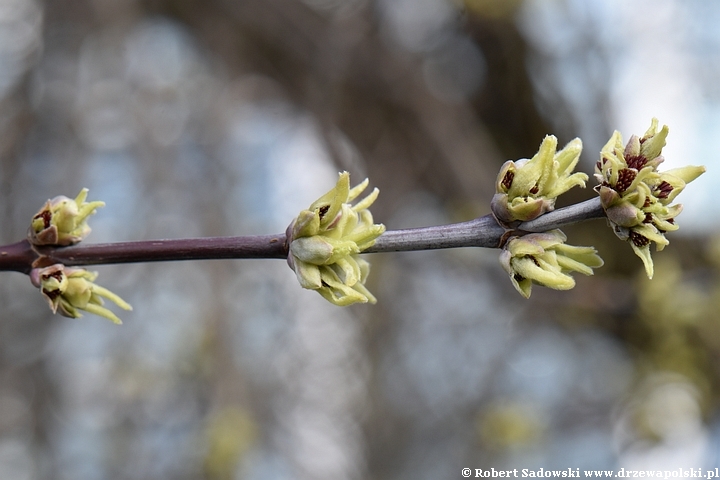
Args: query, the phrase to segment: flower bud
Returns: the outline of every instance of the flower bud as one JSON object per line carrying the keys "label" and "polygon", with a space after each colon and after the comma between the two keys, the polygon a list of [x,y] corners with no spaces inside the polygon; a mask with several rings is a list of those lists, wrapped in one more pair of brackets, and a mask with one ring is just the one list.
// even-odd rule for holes
{"label": "flower bud", "polygon": [[85,202],[89,189],[83,188],[74,200],[64,196],[59,196],[47,201],[41,210],[33,217],[28,235],[30,243],[39,246],[45,245],[66,246],[75,244],[87,237],[91,230],[86,221],[89,216],[95,213],[96,209],[105,205],[103,201]]}
{"label": "flower bud", "polygon": [[53,313],[59,313],[64,316],[77,319],[83,315],[78,310],[83,310],[103,317],[117,324],[122,324],[121,320],[112,312],[104,307],[103,297],[110,300],[124,310],[132,310],[131,306],[114,293],[94,283],[97,273],[78,268],[66,267],[60,263],[48,267],[32,269],[30,276],[32,283],[41,290],[42,294],[47,300]]}
{"label": "flower bud", "polygon": [[575,186],[584,186],[588,176],[583,173],[571,173],[578,162],[582,147],[581,139],[575,139],[569,143],[560,151],[556,153],[557,139],[553,136],[547,136],[543,141],[538,152],[533,158],[507,162],[502,166],[496,181],[496,193],[491,204],[492,212],[500,222],[507,224],[517,221],[529,221],[554,209],[555,199],[560,195]]}
{"label": "flower bud", "polygon": [[595,176],[599,183],[594,189],[599,193],[609,224],[620,239],[629,241],[633,250],[642,260],[649,278],[653,276],[653,264],[649,249],[650,243],[654,242],[658,251],[668,244],[664,233],[679,229],[673,220],[682,211],[682,205],[669,205],[686,185],[706,171],[704,166],[689,166],[658,173],[657,168],[664,160],[662,153],[669,130],[667,125],[658,130],[658,120],[653,118],[651,125],[642,138],[633,135],[623,148],[621,134],[616,131],[602,150],[600,160],[596,163]]}
{"label": "flower bud", "polygon": [[359,257],[359,253],[373,245],[376,238],[386,230],[383,224],[374,224],[369,208],[380,192],[376,189],[367,196],[353,205],[352,202],[367,188],[368,180],[351,189],[349,185],[349,173],[342,172],[335,187],[312,204],[308,210],[303,210],[287,229],[287,235],[289,247],[288,264],[295,272],[299,282],[303,288],[315,290],[333,304],[343,306],[355,303],[376,303],[376,298],[364,287],[369,271],[369,263]]}
{"label": "flower bud", "polygon": [[500,255],[500,263],[509,275],[511,282],[518,292],[526,298],[530,297],[533,283],[559,290],[567,290],[575,287],[575,281],[568,273],[575,272],[589,275],[593,275],[593,268],[601,267],[604,263],[593,247],[578,247],[565,244],[566,236],[561,230],[553,230],[545,233],[537,233],[509,239]]}

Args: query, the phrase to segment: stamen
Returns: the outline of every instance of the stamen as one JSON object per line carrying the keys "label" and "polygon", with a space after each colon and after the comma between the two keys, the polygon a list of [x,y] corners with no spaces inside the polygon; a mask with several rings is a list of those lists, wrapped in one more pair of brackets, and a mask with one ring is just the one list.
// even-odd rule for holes
{"label": "stamen", "polygon": [[33,219],[34,220],[40,218],[44,219],[43,220],[43,227],[45,228],[49,228],[51,220],[52,214],[50,210],[44,210],[36,215]]}
{"label": "stamen", "polygon": [[57,289],[50,291],[43,289],[43,293],[51,300],[53,300],[57,298],[57,297],[61,295],[61,293],[60,289]]}
{"label": "stamen", "polygon": [[510,171],[507,171],[501,183],[501,185],[507,190],[509,190],[512,184],[512,182],[514,178],[514,172]]}
{"label": "stamen", "polygon": [[646,165],[648,160],[645,156],[641,155],[631,156],[626,157],[626,161],[628,168],[632,168],[639,171],[641,169]]}
{"label": "stamen", "polygon": [[62,281],[63,275],[64,274],[60,271],[56,271],[54,272],[46,275],[42,275],[42,279],[46,281],[50,278],[54,278],[59,281]]}
{"label": "stamen", "polygon": [[667,182],[663,181],[657,186],[655,190],[658,192],[657,197],[662,199],[667,198],[672,191],[673,190],[673,186]]}
{"label": "stamen", "polygon": [[623,168],[618,173],[618,180],[614,188],[617,192],[621,194],[627,190],[630,186],[637,175],[637,171],[629,168]]}
{"label": "stamen", "polygon": [[646,237],[634,231],[631,231],[629,235],[630,239],[633,243],[634,245],[638,247],[642,247],[647,246],[650,242],[650,240]]}

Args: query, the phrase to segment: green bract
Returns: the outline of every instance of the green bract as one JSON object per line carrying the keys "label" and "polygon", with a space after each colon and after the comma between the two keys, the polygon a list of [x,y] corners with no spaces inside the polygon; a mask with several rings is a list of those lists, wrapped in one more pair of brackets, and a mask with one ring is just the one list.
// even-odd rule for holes
{"label": "green bract", "polygon": [[364,287],[369,271],[369,263],[357,254],[373,245],[376,238],[386,230],[383,224],[374,224],[369,208],[380,192],[376,189],[354,205],[350,204],[367,188],[368,180],[351,189],[347,171],[339,175],[336,186],[312,204],[307,210],[303,210],[288,228],[287,233],[289,248],[288,263],[295,272],[302,287],[315,290],[333,304],[343,306],[355,303],[376,303],[376,298]]}
{"label": "green bract", "polygon": [[66,267],[60,263],[44,268],[37,268],[32,270],[30,275],[32,283],[39,288],[47,300],[53,313],[59,312],[63,316],[74,318],[78,318],[82,316],[79,310],[83,310],[103,317],[117,324],[122,324],[121,320],[111,311],[104,307],[103,297],[109,299],[124,310],[132,310],[131,306],[114,293],[94,283],[98,273],[79,268]]}
{"label": "green bract", "polygon": [[658,120],[653,118],[650,127],[641,138],[634,134],[624,147],[621,134],[616,130],[601,152],[601,156],[595,167],[595,176],[599,184],[595,189],[599,194],[610,225],[620,239],[628,241],[636,254],[643,261],[647,276],[652,279],[654,269],[649,247],[651,242],[655,242],[658,252],[670,243],[665,237],[666,232],[679,229],[674,220],[682,210],[682,204],[669,205],[685,186],[706,171],[705,166],[688,166],[658,173],[657,168],[664,160],[662,152],[669,130],[665,125],[658,132]]}
{"label": "green bract", "polygon": [[594,247],[581,247],[564,244],[567,238],[561,230],[553,230],[545,233],[535,233],[509,239],[502,251],[500,257],[501,264],[509,275],[514,288],[526,298],[530,297],[533,283],[559,290],[573,289],[575,281],[568,273],[577,272],[586,275],[593,275],[593,269],[603,266],[603,260],[598,256]]}
{"label": "green bract", "polygon": [[517,221],[528,221],[554,209],[556,198],[575,186],[584,187],[588,177],[585,173],[572,173],[579,159],[583,143],[577,138],[568,143],[561,151],[557,152],[557,138],[551,135],[545,137],[536,155],[532,158],[506,162],[502,167],[496,181],[496,193],[492,201],[491,207],[496,218],[505,224]]}
{"label": "green bract", "polygon": [[33,217],[28,235],[29,240],[32,244],[40,246],[45,245],[66,246],[75,244],[87,237],[91,230],[86,221],[89,216],[95,213],[96,209],[105,205],[103,201],[85,202],[89,189],[83,188],[74,200],[64,196],[59,196],[47,201],[41,210]]}

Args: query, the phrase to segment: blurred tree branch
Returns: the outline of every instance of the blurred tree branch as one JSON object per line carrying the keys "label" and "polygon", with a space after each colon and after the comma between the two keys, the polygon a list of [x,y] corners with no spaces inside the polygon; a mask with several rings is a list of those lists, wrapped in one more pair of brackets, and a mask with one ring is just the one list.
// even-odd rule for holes
{"label": "blurred tree branch", "polygon": [[[524,68],[523,41],[513,23],[505,19],[466,22],[471,34],[478,41],[490,63],[488,85],[470,102],[447,103],[435,97],[423,83],[422,59],[402,50],[383,37],[376,11],[370,2],[351,16],[321,14],[300,1],[272,0],[252,0],[237,2],[219,0],[197,1],[147,0],[146,5],[151,12],[172,16],[192,28],[209,49],[221,57],[234,76],[252,72],[264,74],[278,82],[294,102],[310,110],[320,122],[329,148],[341,168],[349,168],[335,134],[341,131],[358,148],[369,172],[360,172],[377,179],[378,186],[386,192],[387,205],[397,205],[403,196],[419,187],[451,202],[485,205],[492,194],[490,179],[503,159],[515,152],[532,150],[546,128],[542,125],[532,102],[531,87]],[[507,131],[513,141],[501,141],[506,152],[501,154],[481,118],[506,118],[509,106],[515,104],[513,118],[522,118],[522,124],[507,130],[506,122],[493,128],[493,136],[499,131]],[[507,72],[513,72],[513,81],[507,82]]]}

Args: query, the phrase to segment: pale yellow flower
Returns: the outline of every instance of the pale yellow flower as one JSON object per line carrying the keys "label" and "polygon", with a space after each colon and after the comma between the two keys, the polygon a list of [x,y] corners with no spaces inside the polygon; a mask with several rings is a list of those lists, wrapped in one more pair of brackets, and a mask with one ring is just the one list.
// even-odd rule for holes
{"label": "pale yellow flower", "polygon": [[53,313],[59,312],[61,315],[72,318],[82,317],[81,310],[101,316],[117,324],[122,324],[121,320],[111,311],[104,307],[103,297],[110,300],[124,310],[132,310],[131,306],[116,294],[94,283],[98,274],[81,268],[66,267],[60,263],[51,266],[32,270],[30,275],[32,283],[41,290],[42,295],[47,299]]}
{"label": "pale yellow flower", "polygon": [[87,223],[87,218],[95,212],[97,208],[105,205],[103,201],[85,202],[89,189],[83,188],[74,200],[64,196],[59,196],[47,201],[43,207],[32,219],[28,236],[31,243],[38,246],[47,245],[66,246],[75,244],[87,237],[91,230]]}
{"label": "pale yellow flower", "polygon": [[682,210],[682,204],[670,205],[677,195],[692,181],[706,171],[704,166],[688,166],[659,173],[657,168],[664,160],[662,153],[669,130],[667,125],[658,130],[658,119],[653,119],[650,127],[641,138],[633,135],[624,147],[621,134],[616,131],[601,151],[601,156],[595,167],[595,176],[599,184],[595,189],[599,195],[609,223],[618,237],[629,242],[637,256],[642,260],[648,277],[652,278],[654,270],[649,243],[654,242],[658,251],[662,250],[668,243],[664,233],[680,228],[675,224],[675,218]]}
{"label": "pale yellow flower", "polygon": [[575,281],[570,275],[571,271],[587,275],[593,275],[593,268],[598,268],[603,265],[603,261],[598,255],[594,247],[581,247],[564,244],[567,238],[561,230],[553,230],[545,233],[535,233],[509,239],[502,251],[500,257],[500,263],[509,275],[511,282],[518,292],[526,298],[530,297],[533,283],[559,290],[565,290],[572,289],[575,285]]}
{"label": "pale yellow flower", "polygon": [[575,186],[584,187],[588,177],[585,173],[572,173],[579,159],[583,143],[577,138],[568,143],[561,151],[557,152],[557,138],[551,135],[545,137],[538,152],[533,158],[507,162],[502,166],[496,182],[496,193],[491,204],[492,210],[497,219],[504,223],[510,223],[516,221],[528,221],[554,209],[556,198]]}
{"label": "pale yellow flower", "polygon": [[315,290],[332,304],[344,306],[356,303],[375,303],[376,299],[364,286],[371,265],[357,254],[374,244],[376,238],[386,230],[383,224],[373,224],[372,215],[368,209],[378,196],[378,189],[374,189],[368,196],[354,204],[351,203],[367,188],[368,180],[351,189],[349,185],[349,173],[342,172],[334,188],[314,202],[307,210],[303,210],[288,228],[287,234],[289,246],[288,264],[295,272],[302,287]]}

